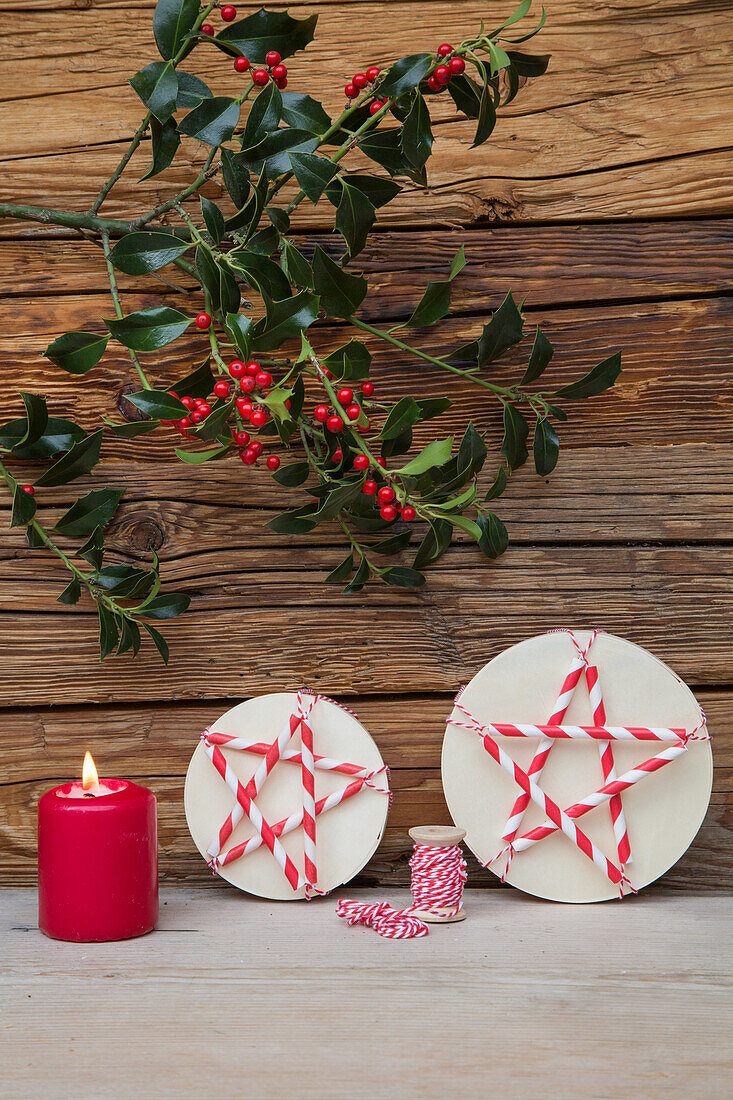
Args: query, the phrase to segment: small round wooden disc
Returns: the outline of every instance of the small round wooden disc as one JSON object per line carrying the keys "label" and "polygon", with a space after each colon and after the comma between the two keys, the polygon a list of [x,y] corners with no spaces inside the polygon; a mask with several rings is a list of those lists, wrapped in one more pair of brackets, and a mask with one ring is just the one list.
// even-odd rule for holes
{"label": "small round wooden disc", "polygon": [[425,825],[414,827],[409,830],[409,836],[417,843],[428,846],[441,848],[446,847],[452,847],[458,845],[466,835],[465,830],[454,826]]}
{"label": "small round wooden disc", "polygon": [[[317,817],[317,864],[319,889],[329,891],[355,877],[375,852],[383,835],[389,804],[386,772],[381,772],[373,782],[373,788],[362,788],[357,794]],[[205,860],[208,847],[233,806],[235,798],[206,755],[202,742],[193,753],[186,778],[184,800],[186,818],[194,842]],[[383,767],[382,757],[372,738],[356,717],[323,697],[316,702],[312,714],[315,754],[350,763],[375,771]],[[211,729],[255,742],[272,743],[298,705],[296,692],[259,696],[233,707],[212,724]],[[280,900],[291,900],[304,897],[304,889],[294,892],[268,849],[264,845],[247,856],[222,866],[218,874],[236,887],[262,897]],[[302,806],[302,781],[300,765],[280,760],[272,769],[255,801],[270,825],[286,818]],[[262,760],[262,755],[223,748],[223,755],[242,783],[247,783]],[[351,775],[317,768],[315,775],[315,801],[346,787],[353,781]],[[283,847],[302,873],[304,863],[302,827],[282,836]],[[224,851],[253,836],[256,831],[245,816],[225,843]],[[300,750],[300,736],[298,732],[287,747]]]}

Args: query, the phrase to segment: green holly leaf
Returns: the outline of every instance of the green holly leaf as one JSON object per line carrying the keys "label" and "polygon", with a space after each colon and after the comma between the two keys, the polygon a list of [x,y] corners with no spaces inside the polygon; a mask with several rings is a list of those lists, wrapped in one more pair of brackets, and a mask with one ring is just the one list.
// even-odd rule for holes
{"label": "green holly leaf", "polygon": [[427,182],[425,168],[416,168],[403,153],[401,145],[401,129],[386,129],[367,133],[359,139],[359,149],[372,160],[379,164],[392,176],[406,176],[424,187]]}
{"label": "green holly leaf", "polygon": [[68,450],[78,440],[84,437],[85,433],[78,425],[66,419],[49,417],[43,433],[33,444],[21,446],[21,441],[28,435],[28,417],[9,422],[0,429],[0,447],[11,451],[20,458],[48,458],[54,455]]}
{"label": "green holly leaf", "polygon": [[449,313],[452,293],[452,282],[466,264],[464,248],[462,244],[451,263],[448,279],[429,283],[420,302],[407,323],[410,327],[421,327],[433,324]]}
{"label": "green holly leaf", "polygon": [[289,126],[308,131],[319,136],[323,135],[331,127],[331,120],[321,104],[310,96],[296,93],[286,92],[282,94],[282,120]]}
{"label": "green holly leaf", "polygon": [[207,230],[215,244],[219,244],[225,235],[225,221],[223,215],[215,203],[203,196],[200,196],[200,201],[202,216]]}
{"label": "green holly leaf", "polygon": [[99,601],[97,607],[99,622],[99,638],[100,660],[102,661],[114,651],[118,643],[119,637],[118,631],[115,619],[111,611]]}
{"label": "green holly leaf", "polygon": [[304,483],[307,479],[310,472],[310,468],[308,462],[298,462],[281,467],[273,473],[273,479],[282,486],[287,487],[296,487]]}
{"label": "green holly leaf", "polygon": [[362,250],[376,217],[375,208],[363,192],[352,186],[344,178],[341,188],[341,197],[335,218],[335,227],[342,235],[347,246],[347,252],[344,262],[348,262]]}
{"label": "green holly leaf", "polygon": [[536,78],[544,74],[547,70],[550,58],[550,55],[530,55],[515,51],[508,50],[506,55],[513,69],[521,76],[528,78]]}
{"label": "green holly leaf", "polygon": [[525,417],[509,404],[504,404],[503,414],[504,432],[501,449],[511,470],[518,468],[526,462],[528,455],[526,444],[528,433],[528,425]]}
{"label": "green holly leaf", "polygon": [[238,211],[244,207],[251,194],[251,186],[249,170],[246,163],[246,158],[242,158],[241,154],[234,154],[230,149],[222,149],[220,153],[222,166],[222,178],[226,189]]}
{"label": "green holly leaf", "polygon": [[101,529],[95,529],[81,548],[76,552],[75,556],[84,560],[91,564],[95,570],[99,570],[102,566],[103,555],[104,551],[104,537]]}
{"label": "green holly leaf", "polygon": [[412,589],[420,587],[425,584],[426,578],[420,571],[412,568],[400,566],[396,566],[385,570],[380,574],[383,581],[390,585]]}
{"label": "green holly leaf", "polygon": [[249,159],[251,170],[258,173],[264,171],[267,177],[272,179],[293,170],[291,153],[312,154],[318,143],[318,138],[304,130],[285,128],[274,131],[252,148],[244,150],[242,155]]}
{"label": "green holly leaf", "polygon": [[[196,272],[203,286],[210,296],[214,308],[227,312],[236,313],[240,305],[241,297],[235,278],[219,259],[215,257],[206,244],[199,244],[196,250],[195,259]],[[234,267],[233,262],[230,266]]]}
{"label": "green holly leaf", "polygon": [[510,347],[520,342],[523,337],[523,319],[510,291],[504,300],[494,313],[488,324],[484,326],[481,336],[478,341],[478,366],[485,366],[491,363],[500,356]]}
{"label": "green holly leaf", "polygon": [[474,148],[484,143],[490,136],[495,126],[497,118],[494,100],[494,89],[487,80],[482,92],[477,122],[477,126],[472,146]]}
{"label": "green holly leaf", "polygon": [[169,593],[160,595],[147,600],[135,610],[136,614],[148,619],[160,620],[178,617],[186,611],[190,604],[190,596],[183,593]]}
{"label": "green holly leaf", "polygon": [[369,373],[372,356],[365,344],[352,338],[347,344],[340,347],[326,357],[322,362],[323,366],[330,370],[339,381],[357,381],[367,378]]}
{"label": "green holly leaf", "polygon": [[[343,177],[352,188],[356,188],[361,191],[376,209],[390,203],[402,189],[394,180],[365,174],[353,173]],[[326,190],[326,196],[333,205],[337,207],[341,200],[342,179],[338,178],[333,181]]]}
{"label": "green holly leaf", "polygon": [[353,569],[354,563],[353,553],[351,553],[338,565],[331,571],[325,579],[325,583],[329,584],[338,583],[343,583],[350,575]]}
{"label": "green holly leaf", "polygon": [[156,628],[146,622],[142,622],[141,624],[153,641],[166,666],[169,661],[169,648],[164,638]]}
{"label": "green holly leaf", "polygon": [[485,495],[484,500],[489,501],[497,498],[502,495],[506,488],[508,483],[508,477],[506,471],[502,465],[499,470],[494,481]]}
{"label": "green holly leaf", "polygon": [[417,87],[425,78],[432,67],[433,63],[432,55],[424,53],[407,56],[396,62],[389,70],[380,85],[379,91],[381,96],[389,98],[399,96],[404,92]]}
{"label": "green holly leaf", "polygon": [[553,471],[557,463],[559,454],[559,440],[557,434],[547,418],[538,418],[536,423],[533,441],[533,455],[536,472],[541,476],[545,476]]}
{"label": "green holly leaf", "polygon": [[264,63],[267,52],[274,50],[284,59],[303,49],[313,40],[317,19],[316,14],[304,19],[296,19],[283,11],[269,11],[263,8],[244,19],[233,23],[223,28],[212,42],[227,52],[247,57],[252,66]]}
{"label": "green holly leaf", "polygon": [[33,519],[37,508],[35,497],[31,494],[23,490],[18,483],[14,489],[10,527],[23,526],[27,526]]}
{"label": "green holly leaf", "polygon": [[94,530],[104,528],[110,521],[118,508],[124,489],[105,489],[93,490],[75,502],[56,524],[55,528],[60,534],[73,538],[87,538]]}
{"label": "green holly leaf", "polygon": [[118,657],[131,649],[133,657],[137,655],[141,644],[141,636],[139,627],[135,621],[126,616],[122,616],[120,623],[120,639],[117,650]]}
{"label": "green holly leaf", "polygon": [[291,287],[281,267],[267,256],[247,249],[240,249],[230,259],[230,266],[236,273],[259,292],[275,300],[281,300],[291,296]]}
{"label": "green holly leaf", "polygon": [[554,353],[554,347],[537,325],[535,338],[529,359],[527,368],[521,380],[521,385],[525,385],[535,381],[541,376],[553,357]]}
{"label": "green holly leaf", "polygon": [[385,421],[378,438],[382,440],[388,440],[396,438],[421,420],[420,407],[414,398],[408,396],[400,399],[391,409]]}
{"label": "green holly leaf", "polygon": [[213,93],[203,80],[193,74],[177,69],[178,91],[176,105],[177,109],[187,109],[195,107],[205,99],[213,98]]}
{"label": "green holly leaf", "polygon": [[298,184],[307,197],[314,203],[318,202],[323,192],[339,171],[339,166],[312,153],[300,152],[290,152],[290,162]]}
{"label": "green holly leaf", "polygon": [[169,119],[163,124],[153,117],[150,124],[151,132],[152,162],[150,167],[140,180],[142,182],[159,174],[170,166],[180,145],[180,137],[174,119]]}
{"label": "green holly leaf", "polygon": [[48,423],[48,416],[45,398],[38,395],[22,392],[21,397],[26,408],[25,431],[13,448],[14,452],[26,451],[37,443],[45,433]]}
{"label": "green holly leaf", "polygon": [[310,326],[318,315],[319,297],[309,291],[301,291],[296,295],[279,302],[266,302],[266,316],[256,323],[253,330],[254,340],[254,350],[259,351],[268,350],[279,347],[285,340],[298,336]]}
{"label": "green holly leaf", "polygon": [[281,256],[281,267],[289,282],[300,289],[312,289],[313,281],[313,274],[311,266],[299,250],[290,241],[284,240]]}
{"label": "green holly leaf", "polygon": [[158,0],[153,17],[153,30],[156,44],[160,53],[164,60],[171,60],[179,51],[192,30],[200,11],[198,0]]}
{"label": "green holly leaf", "polygon": [[191,432],[197,439],[208,442],[218,438],[224,430],[234,407],[234,399],[227,401],[218,401],[207,418]]}
{"label": "green holly leaf", "polygon": [[457,107],[467,118],[474,119],[479,118],[484,90],[472,79],[464,74],[453,75],[448,85],[448,91]]}
{"label": "green holly leaf", "polygon": [[370,576],[370,569],[368,561],[363,557],[359,566],[352,580],[343,590],[343,594],[354,594],[362,591]]}
{"label": "green holly leaf", "polygon": [[304,506],[284,512],[265,523],[274,532],[280,534],[302,534],[312,531],[318,524],[319,520],[315,516],[318,510],[317,504],[311,503]]}
{"label": "green holly leaf", "polygon": [[321,305],[328,316],[348,318],[355,313],[366,295],[368,287],[367,280],[362,276],[348,274],[327,255],[320,246],[316,245],[312,264],[315,290],[320,297]]}
{"label": "green holly leaf", "polygon": [[429,108],[422,94],[418,91],[415,96],[404,123],[401,138],[401,149],[405,156],[415,168],[421,169],[430,157],[433,143],[433,138]]}
{"label": "green holly leaf", "polygon": [[77,603],[81,595],[81,582],[77,577],[73,577],[68,585],[57,598],[57,602],[67,605],[73,605]]}
{"label": "green holly leaf", "polygon": [[177,108],[178,80],[171,61],[158,61],[150,64],[135,74],[129,82],[150,113],[162,123],[166,122]]}
{"label": "green holly leaf", "polygon": [[102,419],[113,435],[122,438],[135,438],[141,435],[148,434],[160,427],[160,420],[156,419],[127,422],[121,424],[117,424],[109,420],[102,415]]}
{"label": "green holly leaf", "polygon": [[277,130],[283,111],[283,101],[281,93],[276,84],[271,81],[258,93],[250,108],[242,139],[243,148],[250,149],[254,147],[270,133]]}
{"label": "green holly leaf", "polygon": [[210,361],[208,357],[204,363],[193,371],[171,385],[170,389],[176,394],[192,398],[207,398],[213,389],[214,379],[210,366]]}
{"label": "green holly leaf", "polygon": [[621,353],[617,352],[596,366],[587,374],[578,380],[556,391],[556,396],[571,399],[582,399],[597,395],[612,387],[621,371]]}
{"label": "green holly leaf", "polygon": [[108,336],[89,332],[73,331],[64,334],[52,342],[46,349],[43,354],[56,365],[70,373],[80,375],[87,373],[98,363],[105,351],[109,338]]}
{"label": "green holly leaf", "polygon": [[120,319],[105,319],[105,323],[112,334],[123,345],[136,351],[154,351],[173,342],[184,333],[193,320],[171,307],[155,307],[132,313]]}
{"label": "green holly leaf", "polygon": [[228,335],[240,354],[243,360],[249,359],[252,334],[252,319],[241,315],[231,313],[226,315],[224,326]]}
{"label": "green holly leaf", "polygon": [[397,471],[401,475],[409,475],[414,477],[446,462],[451,456],[454,438],[449,438],[432,442],[425,447],[418,455]]}
{"label": "green holly leaf", "polygon": [[185,116],[178,124],[178,132],[215,147],[220,145],[231,139],[238,122],[240,114],[240,105],[238,100],[227,97],[213,97],[202,102]]}
{"label": "green holly leaf", "polygon": [[[115,267],[128,274],[136,276],[156,271],[170,263],[182,255],[191,247],[189,243],[176,238],[173,234],[161,231],[141,231],[127,234],[119,240],[111,250],[110,257]],[[94,337],[104,341],[102,352],[109,337]],[[79,333],[66,335],[92,335]]]}
{"label": "green holly leaf", "polygon": [[409,546],[411,538],[411,532],[407,530],[382,540],[369,546],[370,553],[376,553],[382,555],[389,555],[401,552]]}
{"label": "green holly leaf", "polygon": [[486,557],[494,559],[504,553],[508,545],[508,533],[504,524],[494,513],[489,512],[485,514],[479,513],[477,517],[477,523],[481,531],[481,537],[478,541],[479,547]]}
{"label": "green holly leaf", "polygon": [[223,458],[232,452],[234,448],[227,446],[222,446],[217,448],[206,451],[187,451],[180,448],[173,448],[178,459],[187,464],[196,465]]}
{"label": "green holly leaf", "polygon": [[155,575],[154,571],[137,568],[126,564],[117,564],[100,569],[94,579],[94,585],[111,595],[126,598],[141,594],[143,590],[149,590],[154,581]]}
{"label": "green holly leaf", "polygon": [[[179,399],[167,391],[146,389],[125,396],[129,402],[141,411],[151,417],[162,420],[178,420],[188,415],[188,411]],[[183,396],[193,396],[184,392]]]}
{"label": "green holly leaf", "polygon": [[416,569],[421,569],[439,559],[446,551],[450,545],[453,531],[453,524],[445,519],[430,520],[430,525],[417,551],[413,564]]}
{"label": "green holly leaf", "polygon": [[81,475],[89,473],[99,460],[101,446],[103,434],[103,428],[85,436],[73,444],[69,451],[61,457],[37,479],[36,486],[54,486],[65,484]]}

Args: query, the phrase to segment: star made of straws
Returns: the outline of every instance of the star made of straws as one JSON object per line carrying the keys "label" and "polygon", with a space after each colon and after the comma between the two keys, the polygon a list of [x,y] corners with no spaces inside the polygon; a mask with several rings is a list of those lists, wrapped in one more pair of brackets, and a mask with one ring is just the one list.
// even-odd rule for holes
{"label": "star made of straws", "polygon": [[[387,771],[386,764],[374,771],[355,764],[315,755],[311,714],[318,700],[327,697],[298,692],[296,712],[291,714],[273,743],[256,742],[208,729],[201,735],[204,751],[235,797],[234,806],[207,849],[209,865],[216,874],[221,867],[244,857],[264,845],[268,848],[295,892],[304,887],[307,898],[320,892],[317,885],[316,821],[319,816],[366,789],[376,790],[389,796],[389,791],[376,784],[374,779]],[[302,780],[302,806],[288,817],[274,824],[266,821],[255,800],[278,762],[300,765]],[[242,783],[222,751],[221,747],[262,756],[260,763],[247,783]],[[315,801],[315,770],[340,773],[351,778],[345,786]],[[280,837],[303,827],[304,868],[302,874],[280,842]],[[246,815],[255,830],[255,836],[222,852],[235,828]],[[288,747],[298,731],[301,748]]]}
{"label": "star made of straws", "polygon": [[[622,792],[685,753],[691,740],[708,740],[704,713],[700,709],[700,723],[693,731],[640,727],[610,727],[606,725],[606,714],[597,667],[589,662],[588,653],[598,633],[593,631],[586,646],[582,648],[572,631],[567,631],[576,650],[576,655],[566,676],[548,725],[482,724],[460,703],[460,692],[454,703],[464,720],[448,719],[450,724],[471,730],[482,736],[484,748],[516,782],[520,790],[502,833],[503,847],[485,866],[505,857],[506,863],[501,877],[504,881],[513,857],[559,830],[617,886],[621,897],[627,892],[635,892],[626,874],[626,867],[632,860],[631,847],[621,798]],[[564,810],[538,785],[542,770],[557,739],[591,739],[597,742],[604,779],[603,786]],[[587,812],[604,803],[608,804],[615,837],[615,859],[608,858],[575,822]],[[668,743],[667,747],[621,776],[617,776],[612,746],[615,740],[633,740]],[[581,678],[587,683],[593,715],[593,727],[563,726],[562,722]],[[538,744],[526,772],[496,740],[496,736],[538,738]],[[523,835],[519,835],[525,812],[531,801],[547,814],[547,820]]]}

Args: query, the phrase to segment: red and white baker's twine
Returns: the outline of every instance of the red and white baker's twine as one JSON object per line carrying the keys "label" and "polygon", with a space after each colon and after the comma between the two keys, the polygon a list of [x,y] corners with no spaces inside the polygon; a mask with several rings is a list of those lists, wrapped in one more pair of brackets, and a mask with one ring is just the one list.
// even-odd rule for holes
{"label": "red and white baker's twine", "polygon": [[[631,861],[631,851],[620,793],[649,774],[658,770],[685,752],[689,741],[708,738],[707,732],[701,733],[705,726],[705,716],[700,707],[700,723],[692,732],[676,728],[606,726],[606,716],[597,667],[589,663],[587,654],[599,631],[593,631],[586,646],[582,648],[572,632],[564,631],[570,636],[577,653],[566,676],[548,725],[500,723],[482,725],[460,702],[462,691],[456,697],[455,706],[465,720],[449,719],[449,723],[475,732],[482,736],[485,750],[517,781],[521,791],[515,802],[502,835],[507,844],[489,863],[506,856],[503,879],[515,854],[524,850],[560,829],[619,889],[620,896],[624,896],[624,887],[634,892],[625,872],[625,865]],[[603,787],[563,811],[539,786],[538,779],[556,739],[594,739],[598,744],[604,780]],[[575,823],[576,819],[604,802],[609,804],[619,865],[607,858]],[[617,778],[611,743],[616,740],[673,742],[669,747]],[[594,725],[584,727],[561,724],[583,673],[589,692]],[[539,743],[526,773],[495,740],[496,736],[507,737],[538,737]],[[518,836],[524,814],[531,800],[546,813],[548,820],[522,836]]]}
{"label": "red and white baker's twine", "polygon": [[459,847],[435,847],[416,843],[410,863],[412,874],[411,882],[412,906],[398,911],[385,902],[365,904],[349,899],[338,901],[336,910],[337,916],[344,918],[349,925],[363,924],[374,929],[382,937],[396,939],[422,937],[429,933],[428,925],[413,914],[417,912],[434,913],[443,917],[456,915],[461,910],[463,890],[467,877],[465,860]]}
{"label": "red and white baker's twine", "polygon": [[[209,865],[215,873],[222,867],[249,854],[263,845],[268,847],[295,892],[304,886],[306,898],[321,892],[317,886],[316,818],[367,788],[378,791],[390,797],[389,793],[375,783],[377,776],[387,773],[386,765],[374,771],[348,762],[315,755],[310,717],[314,707],[319,700],[333,701],[301,689],[298,693],[296,713],[291,715],[273,744],[257,742],[207,729],[201,736],[205,752],[236,798],[235,805],[207,850]],[[301,768],[303,798],[302,807],[286,818],[272,825],[266,821],[254,801],[274,767],[280,761],[299,764]],[[242,784],[222,751],[222,747],[231,750],[252,753],[264,757],[247,784]],[[346,787],[315,801],[315,770],[333,771],[353,777]],[[304,871],[302,875],[280,842],[280,837],[302,827],[304,839]],[[246,815],[257,832],[251,838],[222,852],[232,833]],[[286,747],[299,729],[301,746],[300,751]]]}

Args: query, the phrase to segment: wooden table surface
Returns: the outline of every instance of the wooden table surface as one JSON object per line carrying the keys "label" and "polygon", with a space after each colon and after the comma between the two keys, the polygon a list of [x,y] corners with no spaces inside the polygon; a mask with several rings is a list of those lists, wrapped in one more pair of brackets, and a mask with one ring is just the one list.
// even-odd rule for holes
{"label": "wooden table surface", "polygon": [[[77,774],[84,749],[92,748],[103,771],[151,784],[160,804],[162,874],[169,880],[206,882],[207,873],[187,834],[181,807],[182,776],[200,730],[242,697],[309,684],[357,709],[391,765],[396,798],[385,841],[361,882],[393,884],[406,881],[407,827],[421,821],[447,821],[438,768],[443,722],[452,693],[503,647],[549,627],[601,627],[646,645],[688,679],[708,713],[717,773],[710,812],[694,848],[666,878],[674,887],[705,890],[733,880],[728,829],[733,745],[733,392],[733,195],[730,148],[732,20],[727,2],[552,0],[546,28],[530,49],[553,54],[548,75],[522,89],[485,147],[471,151],[472,128],[451,122],[450,104],[440,103],[428,193],[408,187],[386,213],[362,258],[375,289],[367,315],[403,319],[461,242],[469,259],[453,297],[458,310],[441,335],[420,335],[426,349],[471,336],[511,286],[531,324],[541,321],[558,349],[551,378],[562,384],[620,346],[624,370],[614,391],[571,408],[558,470],[547,481],[521,470],[496,506],[513,539],[505,558],[490,564],[468,545],[456,545],[417,593],[378,589],[350,599],[321,581],[339,559],[340,532],[323,528],[298,541],[272,533],[261,523],[298,497],[288,489],[275,498],[268,475],[215,464],[193,471],[172,459],[170,438],[106,442],[102,477],[126,490],[108,542],[125,560],[142,561],[159,550],[167,580],[192,594],[192,610],[169,631],[173,661],[165,674],[155,654],[98,663],[95,619],[88,603],[66,608],[54,601],[66,581],[46,554],[26,551],[21,531],[8,531],[9,500],[0,497],[0,883],[32,883],[35,872],[35,811],[42,791]],[[84,209],[118,160],[141,114],[126,77],[152,59],[152,0],[0,0],[8,24],[0,57],[0,192],[10,200]],[[99,368],[83,379],[60,374],[40,354],[54,336],[108,316],[109,300],[97,249],[90,243],[0,223],[0,406],[6,419],[20,414],[19,390],[44,391],[53,410],[92,426],[132,383],[122,350],[111,348]],[[339,104],[344,79],[364,62],[407,53],[469,34],[488,10],[475,0],[343,0],[293,6],[298,13],[319,11],[319,37],[290,64],[290,89],[321,93],[331,111]],[[197,145],[184,148],[180,164],[135,191],[125,182],[104,207],[114,217],[163,200],[171,186],[183,186],[203,156]],[[438,394],[447,383],[400,354],[379,352],[373,376],[382,394]],[[470,415],[498,446],[498,410],[469,386],[454,384],[454,409],[440,420],[445,434],[461,429]],[[159,283],[124,280],[125,310],[161,303]],[[294,227],[305,249],[324,238],[327,222],[318,208]],[[48,521],[92,482],[44,492]],[[181,375],[180,345],[162,351],[153,373],[161,382]],[[216,91],[233,91],[231,66],[217,62]],[[145,142],[133,159],[131,181],[143,174],[149,153]],[[339,344],[344,331],[335,325],[322,339]],[[497,883],[473,866],[473,882]],[[496,366],[498,383],[517,369]]]}
{"label": "wooden table surface", "polygon": [[[437,927],[420,940],[389,941],[364,928],[350,928],[335,916],[333,898],[302,904],[259,902],[230,890],[213,892],[180,887],[163,891],[159,930],[144,938],[112,944],[66,944],[46,939],[37,929],[34,891],[0,889],[1,1097],[115,1100],[130,1097],[280,1100],[285,1097],[352,1097],[367,1100],[460,1100],[487,1095],[544,1098],[665,1098],[725,1100],[733,1093],[730,902],[716,894],[685,895],[657,889],[624,901],[593,906],[552,905],[511,892],[468,891],[466,922]],[[404,904],[405,892],[360,892],[360,899]]]}

